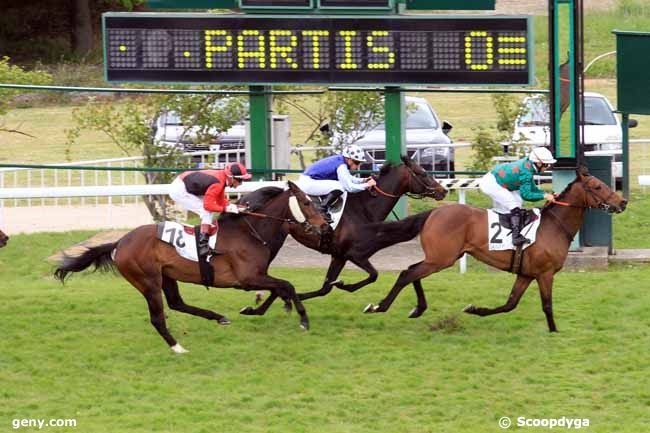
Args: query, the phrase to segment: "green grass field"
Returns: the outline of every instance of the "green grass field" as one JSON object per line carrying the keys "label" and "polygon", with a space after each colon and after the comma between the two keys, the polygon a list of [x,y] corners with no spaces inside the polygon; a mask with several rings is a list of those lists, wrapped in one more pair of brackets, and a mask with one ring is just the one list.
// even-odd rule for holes
{"label": "green grass field", "polygon": [[[363,305],[381,300],[397,275],[385,272],[377,283],[353,295],[338,292],[306,303],[313,330],[301,332],[295,313],[287,317],[278,304],[265,317],[240,317],[237,310],[253,301],[250,293],[185,285],[181,289],[186,301],[226,314],[234,323],[225,328],[199,318],[167,311],[170,330],[191,353],[180,356],[172,354],[150,324],[145,304],[140,294],[119,276],[95,274],[75,275],[64,288],[51,277],[52,266],[44,261],[51,253],[90,236],[88,232],[13,237],[0,254],[0,273],[3,277],[0,304],[4,333],[0,343],[1,387],[0,430],[10,431],[13,418],[76,418],[78,427],[47,431],[118,432],[472,432],[497,432],[500,417],[589,419],[589,432],[646,432],[650,398],[648,385],[650,321],[648,316],[650,267],[618,267],[606,272],[560,273],[555,281],[554,310],[560,333],[548,334],[535,283],[512,314],[484,318],[462,315],[459,310],[468,303],[495,307],[506,300],[513,278],[509,274],[475,270],[461,276],[455,269],[424,280],[430,308],[421,319],[406,319],[416,299],[408,288],[386,315],[362,315]],[[301,291],[318,288],[324,270],[278,269],[272,275],[290,279]],[[541,428],[514,428],[510,431],[547,431]],[[346,271],[347,280],[361,275]]]}

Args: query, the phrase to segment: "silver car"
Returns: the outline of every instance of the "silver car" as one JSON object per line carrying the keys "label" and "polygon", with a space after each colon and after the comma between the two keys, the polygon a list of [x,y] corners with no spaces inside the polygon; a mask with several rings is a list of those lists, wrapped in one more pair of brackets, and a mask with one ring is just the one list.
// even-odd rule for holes
{"label": "silver car", "polygon": [[[407,154],[427,171],[454,171],[455,165],[455,157],[451,139],[447,135],[453,127],[447,122],[441,122],[436,113],[425,98],[406,96],[405,100],[407,108],[405,129]],[[366,153],[369,163],[361,165],[361,170],[378,170],[385,161],[385,124],[382,122],[354,143],[363,148]],[[336,131],[333,131],[333,144],[337,145],[337,138]]]}

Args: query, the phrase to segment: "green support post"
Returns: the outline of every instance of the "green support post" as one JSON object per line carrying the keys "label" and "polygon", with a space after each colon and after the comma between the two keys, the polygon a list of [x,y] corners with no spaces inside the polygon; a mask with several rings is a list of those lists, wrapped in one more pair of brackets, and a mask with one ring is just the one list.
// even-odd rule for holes
{"label": "green support post", "polygon": [[629,113],[625,112],[622,115],[622,180],[623,194],[625,199],[629,201],[630,195],[630,176],[629,153]]}
{"label": "green support post", "polygon": [[[566,186],[574,180],[576,176],[574,170],[560,170],[554,169],[553,172],[552,187],[554,192],[560,192],[564,190]],[[570,251],[580,251],[580,233],[578,232],[570,246]]]}
{"label": "green support post", "polygon": [[[397,87],[386,87],[384,104],[385,108],[385,132],[386,162],[401,163],[401,155],[406,154],[406,139],[405,132],[406,114],[405,99],[401,88]],[[404,218],[407,213],[407,202],[406,197],[402,197],[393,210],[399,219]]]}
{"label": "green support post", "polygon": [[270,154],[271,142],[272,97],[270,92],[271,88],[268,86],[249,86],[250,94],[249,100],[250,108],[250,157],[249,166],[254,172],[254,180],[261,180],[269,178],[268,174],[261,171],[271,169],[271,158]]}

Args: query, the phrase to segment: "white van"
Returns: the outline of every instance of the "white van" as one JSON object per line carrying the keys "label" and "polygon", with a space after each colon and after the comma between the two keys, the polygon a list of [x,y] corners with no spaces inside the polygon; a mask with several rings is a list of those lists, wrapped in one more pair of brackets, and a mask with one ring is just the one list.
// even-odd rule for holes
{"label": "white van", "polygon": [[[584,134],[584,145],[585,155],[599,155],[614,156],[612,170],[618,184],[622,176],[622,165],[621,160],[622,150],[622,131],[619,117],[614,112],[613,106],[604,95],[593,92],[584,92],[585,117]],[[513,140],[524,140],[528,144],[535,146],[550,146],[550,127],[549,120],[550,116],[546,98],[538,96],[524,98],[524,104],[527,112],[517,118],[513,135]],[[630,120],[629,127],[633,128],[638,124],[636,120]]]}

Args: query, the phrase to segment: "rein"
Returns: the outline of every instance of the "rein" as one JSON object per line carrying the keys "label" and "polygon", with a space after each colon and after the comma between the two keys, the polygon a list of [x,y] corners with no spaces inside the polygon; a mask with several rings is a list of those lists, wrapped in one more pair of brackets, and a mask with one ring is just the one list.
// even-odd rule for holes
{"label": "rein", "polygon": [[239,213],[243,215],[249,216],[253,216],[255,217],[272,219],[278,221],[285,222],[291,224],[296,224],[297,222],[288,218],[284,218],[276,217],[271,215],[260,213],[248,211],[240,211]]}

